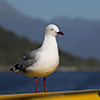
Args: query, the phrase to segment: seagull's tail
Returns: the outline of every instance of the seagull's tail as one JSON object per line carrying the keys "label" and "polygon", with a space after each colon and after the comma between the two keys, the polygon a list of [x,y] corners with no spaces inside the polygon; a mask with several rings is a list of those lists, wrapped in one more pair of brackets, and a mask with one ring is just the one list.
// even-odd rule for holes
{"label": "seagull's tail", "polygon": [[18,67],[19,65],[19,63],[17,64],[12,68],[9,69],[14,72],[19,73],[20,71]]}

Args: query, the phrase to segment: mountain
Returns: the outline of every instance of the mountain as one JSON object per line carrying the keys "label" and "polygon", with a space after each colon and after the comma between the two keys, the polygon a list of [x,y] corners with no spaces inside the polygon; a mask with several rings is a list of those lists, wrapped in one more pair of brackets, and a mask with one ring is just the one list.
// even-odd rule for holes
{"label": "mountain", "polygon": [[[76,55],[77,55],[81,56],[85,58],[86,57],[91,57],[89,56],[94,57],[95,57],[99,59],[100,59],[100,54],[99,56],[100,52],[100,48],[99,43],[100,45],[100,38],[99,40],[100,35],[99,31],[100,33],[100,28],[96,33],[96,31],[89,36],[90,37],[85,37],[84,40],[82,40],[78,43],[75,45],[76,46],[72,48],[71,51],[72,52]],[[88,55],[85,54],[86,52],[87,54]]]}
{"label": "mountain", "polygon": [[52,23],[53,23],[57,24],[60,28],[65,34],[63,37],[61,36],[56,37],[59,39],[59,47],[63,49],[65,51],[70,53],[70,54],[78,56],[86,59],[87,58],[92,56],[98,59],[100,59],[99,53],[100,49],[99,43],[100,43],[99,35],[100,31],[100,21],[97,21],[85,20],[81,18],[72,19],[65,17],[57,17],[53,19],[49,22],[43,21],[45,20],[33,18],[33,19],[27,17],[17,11],[15,11],[17,10],[6,3],[4,2],[0,2],[0,25],[1,25],[5,28],[9,30],[13,31],[19,36],[25,36],[32,41],[41,42],[43,40],[43,36],[44,30],[47,24]]}

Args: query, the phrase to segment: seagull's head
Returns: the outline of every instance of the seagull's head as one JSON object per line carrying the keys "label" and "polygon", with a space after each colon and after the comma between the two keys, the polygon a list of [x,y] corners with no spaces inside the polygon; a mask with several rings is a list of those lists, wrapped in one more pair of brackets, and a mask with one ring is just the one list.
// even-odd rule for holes
{"label": "seagull's head", "polygon": [[56,36],[59,34],[64,35],[64,33],[60,31],[58,27],[56,25],[52,24],[51,24],[47,26],[45,30],[45,35],[50,35],[55,37]]}

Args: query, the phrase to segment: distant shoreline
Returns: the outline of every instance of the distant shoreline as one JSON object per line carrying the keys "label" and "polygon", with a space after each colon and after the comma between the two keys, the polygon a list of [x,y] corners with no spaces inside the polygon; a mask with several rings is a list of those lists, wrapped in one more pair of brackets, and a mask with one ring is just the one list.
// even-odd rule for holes
{"label": "distant shoreline", "polygon": [[0,66],[0,72],[9,72],[11,70],[9,70],[11,66]]}
{"label": "distant shoreline", "polygon": [[78,67],[72,66],[61,66],[57,68],[57,71],[61,71],[63,72],[66,71],[64,72],[71,71],[100,71],[100,67],[95,67],[83,66]]}
{"label": "distant shoreline", "polygon": [[[67,66],[59,66],[56,70],[56,71],[61,72],[67,72],[72,71],[70,72],[74,71],[72,72],[77,71],[100,71],[100,67],[93,67],[89,68],[91,67],[85,67],[87,66],[83,67]],[[10,67],[13,67],[11,66],[3,66],[1,67],[0,65],[0,72],[10,72],[9,68],[10,70]]]}

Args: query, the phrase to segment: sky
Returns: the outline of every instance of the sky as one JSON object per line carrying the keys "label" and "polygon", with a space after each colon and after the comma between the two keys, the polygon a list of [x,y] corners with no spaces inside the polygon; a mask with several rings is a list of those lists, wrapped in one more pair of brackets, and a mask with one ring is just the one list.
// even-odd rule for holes
{"label": "sky", "polygon": [[57,17],[61,17],[76,18],[80,18],[94,20],[100,20],[100,0],[1,0],[6,2],[8,3],[18,10],[18,11],[31,18],[41,18],[41,19],[49,21],[50,20]]}

